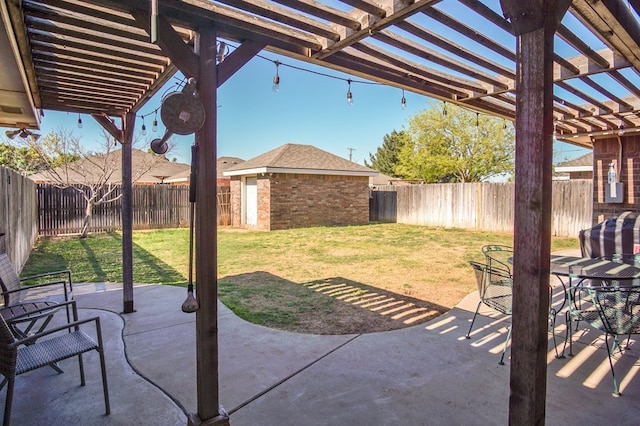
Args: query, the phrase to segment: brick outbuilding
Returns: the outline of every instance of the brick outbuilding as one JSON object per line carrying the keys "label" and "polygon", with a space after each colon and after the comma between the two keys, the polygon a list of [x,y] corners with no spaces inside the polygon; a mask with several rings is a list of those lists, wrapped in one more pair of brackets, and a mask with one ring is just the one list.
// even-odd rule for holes
{"label": "brick outbuilding", "polygon": [[243,227],[264,230],[275,230],[315,226],[347,225],[366,224],[369,220],[369,177],[376,176],[378,172],[309,145],[285,144],[273,150],[228,169],[223,174],[231,178],[231,224],[235,227]]}

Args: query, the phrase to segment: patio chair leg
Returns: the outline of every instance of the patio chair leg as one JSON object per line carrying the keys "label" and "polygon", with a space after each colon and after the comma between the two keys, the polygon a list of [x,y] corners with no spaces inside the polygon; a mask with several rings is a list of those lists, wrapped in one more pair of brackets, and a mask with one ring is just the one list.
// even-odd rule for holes
{"label": "patio chair leg", "polygon": [[78,357],[79,366],[81,382],[81,386],[85,386],[86,383],[85,380],[84,368],[82,354],[79,354]]}
{"label": "patio chair leg", "polygon": [[504,347],[502,353],[501,358],[499,362],[499,365],[504,365],[504,357],[507,349],[508,343],[510,339],[512,329],[511,324],[508,328],[507,338],[506,339]]}
{"label": "patio chair leg", "polygon": [[5,426],[10,426],[10,418],[11,412],[15,378],[9,378],[4,380],[8,383],[6,398],[4,415],[3,424]]}
{"label": "patio chair leg", "polygon": [[103,391],[105,406],[105,415],[110,415],[110,403],[108,389],[106,370],[106,366],[103,351],[101,347],[98,351],[100,359],[101,368],[102,376]]}
{"label": "patio chair leg", "polygon": [[611,354],[610,350],[609,341],[608,339],[609,335],[607,332],[605,335],[605,340],[610,368],[613,380],[614,388],[613,396],[616,397],[621,396],[615,375],[613,363],[611,358]]}
{"label": "patio chair leg", "polygon": [[106,370],[106,364],[104,354],[104,346],[102,336],[100,319],[98,317],[96,320],[96,330],[98,342],[98,348],[96,349],[99,355],[100,359],[100,363],[102,376],[103,392],[105,404],[105,415],[110,415],[110,403],[109,398],[107,377]]}
{"label": "patio chair leg", "polygon": [[466,336],[466,339],[470,339],[470,333],[474,324],[476,317],[480,308],[482,302],[480,301],[478,304],[476,309],[470,326]]}

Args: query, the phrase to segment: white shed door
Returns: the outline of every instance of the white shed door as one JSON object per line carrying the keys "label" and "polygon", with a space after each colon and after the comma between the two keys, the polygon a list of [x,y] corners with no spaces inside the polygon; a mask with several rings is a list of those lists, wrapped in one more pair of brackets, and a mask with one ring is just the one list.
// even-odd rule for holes
{"label": "white shed door", "polygon": [[257,215],[258,211],[257,206],[257,178],[253,177],[247,177],[245,183],[245,225],[257,226]]}

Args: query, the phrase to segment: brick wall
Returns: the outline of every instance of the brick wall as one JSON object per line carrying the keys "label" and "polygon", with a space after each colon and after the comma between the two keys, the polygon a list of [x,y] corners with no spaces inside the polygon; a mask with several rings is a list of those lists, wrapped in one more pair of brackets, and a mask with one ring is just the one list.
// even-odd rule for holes
{"label": "brick wall", "polygon": [[[628,210],[640,212],[640,135],[623,135],[621,139],[622,143],[622,154],[620,162],[618,138],[596,139],[593,144],[594,165],[593,220],[594,224],[602,222],[605,218],[617,215]],[[616,171],[618,175],[618,181],[624,183],[624,194],[623,203],[605,203],[605,186],[607,182],[607,175],[610,163],[616,164]]]}
{"label": "brick wall", "polygon": [[[257,176],[258,202],[258,222],[257,229],[272,230],[319,226],[346,225],[365,224],[369,222],[369,202],[368,177],[335,176],[329,175],[277,174]],[[241,177],[231,177],[231,205],[232,227],[242,227]]]}
{"label": "brick wall", "polygon": [[326,175],[280,174],[275,174],[270,178],[271,184],[271,230],[318,226],[345,225],[366,224],[369,220],[369,204],[368,177],[336,176]]}
{"label": "brick wall", "polygon": [[231,226],[236,227],[242,227],[241,192],[241,178],[238,176],[234,176],[230,179],[231,201],[230,199],[231,208]]}

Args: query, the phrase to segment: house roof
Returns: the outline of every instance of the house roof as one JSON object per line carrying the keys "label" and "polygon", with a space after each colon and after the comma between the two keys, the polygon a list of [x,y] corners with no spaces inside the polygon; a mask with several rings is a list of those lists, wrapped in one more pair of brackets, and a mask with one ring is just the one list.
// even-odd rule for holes
{"label": "house roof", "polygon": [[242,163],[231,167],[224,172],[224,176],[233,176],[263,173],[287,173],[362,176],[377,176],[378,172],[310,145],[294,144],[288,143]]}
{"label": "house roof", "polygon": [[[237,157],[219,157],[217,160],[217,179],[226,178],[223,174],[224,171],[233,166],[244,162],[246,161]],[[190,182],[190,175],[191,171],[188,169],[169,178],[164,180],[165,183],[173,183]]]}
{"label": "house roof", "polygon": [[[65,167],[60,167],[31,175],[31,179],[40,183],[59,181],[55,176],[63,176],[64,181],[73,184],[82,184],[102,182],[113,183],[120,183],[122,179],[122,149],[110,151],[107,155],[97,154],[83,158]],[[166,178],[191,169],[188,164],[167,161],[164,157],[153,155],[137,149],[132,149],[132,177],[135,183],[153,184],[158,183],[163,183]]]}
{"label": "house roof", "polygon": [[558,164],[555,168],[555,172],[560,173],[576,172],[585,171],[593,171],[593,153],[588,153],[584,155],[571,160],[566,161]]}

